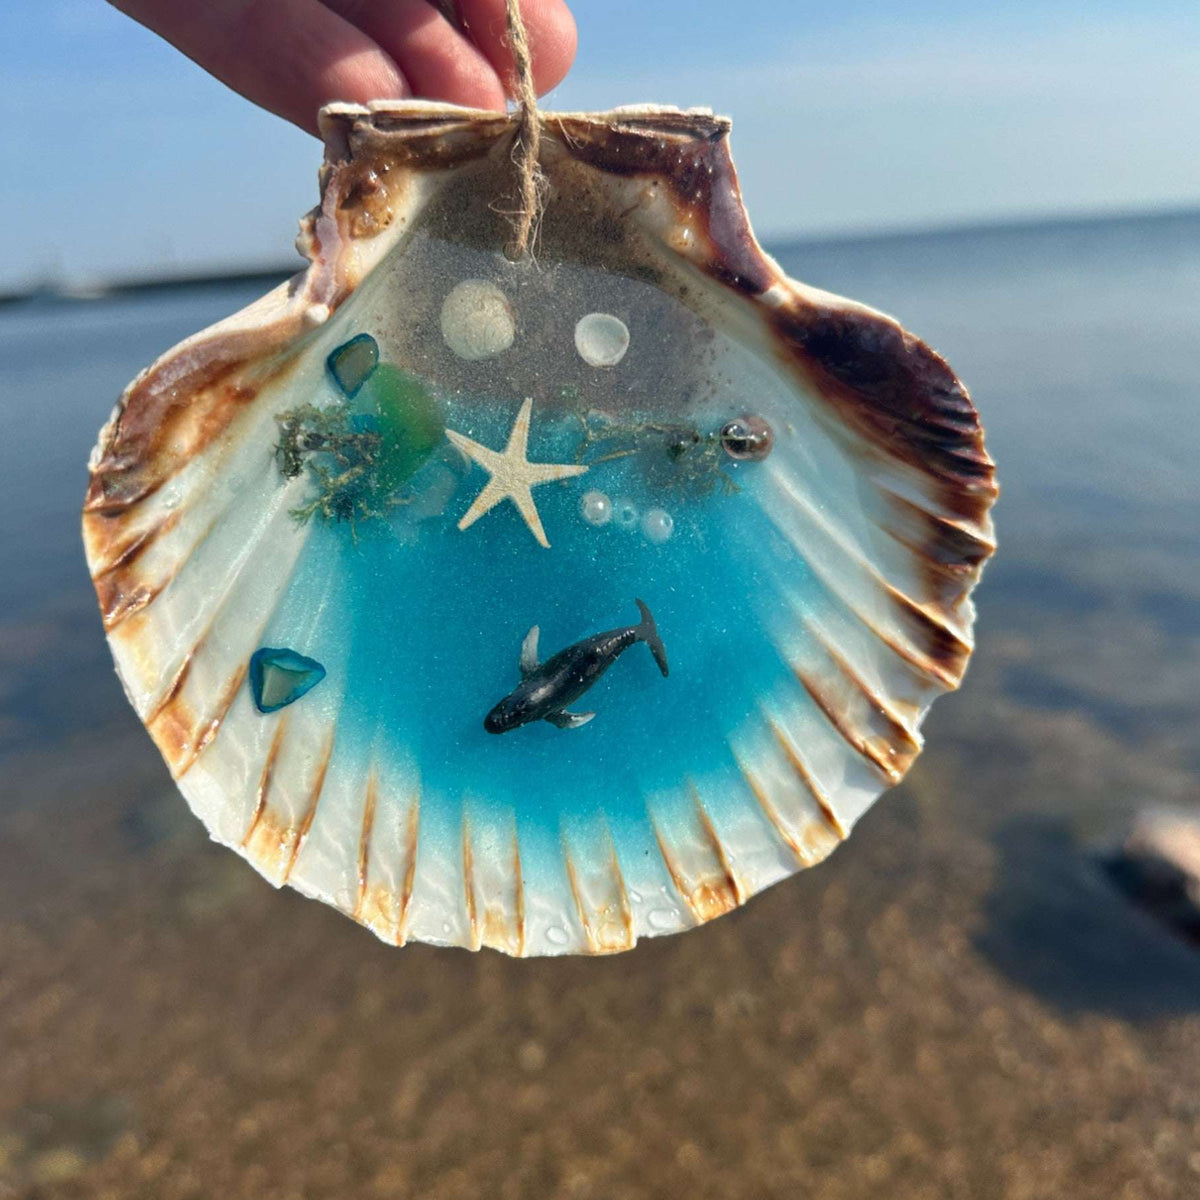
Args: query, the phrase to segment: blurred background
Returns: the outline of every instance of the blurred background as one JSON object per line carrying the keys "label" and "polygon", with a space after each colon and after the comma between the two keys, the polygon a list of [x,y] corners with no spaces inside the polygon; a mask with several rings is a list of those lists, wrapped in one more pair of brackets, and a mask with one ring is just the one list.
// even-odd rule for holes
{"label": "blurred background", "polygon": [[[1200,197],[1200,158],[1193,150],[1200,116],[1200,14],[1191,0],[1035,0],[979,6],[956,0],[845,0],[837,5],[771,0],[576,0],[580,51],[573,71],[546,104],[569,112],[644,101],[711,106],[734,117],[742,183],[760,235],[772,241],[1048,217],[1124,214],[1188,207]],[[98,0],[6,0],[0,12],[0,154],[0,204],[11,229],[24,231],[0,265],[0,291],[44,283],[73,283],[280,264],[288,260],[297,217],[314,203],[317,154],[310,138],[245,102],[146,31]]]}
{"label": "blurred background", "polygon": [[547,105],[573,110],[652,100],[728,111],[747,203],[761,237],[795,277],[889,310],[946,356],[974,392],[1000,472],[999,552],[979,590],[978,650],[963,691],[935,706],[924,757],[826,865],[781,884],[720,922],[613,959],[521,962],[417,946],[392,951],[327,909],[269,887],[235,856],[208,844],[119,691],[77,536],[88,450],[126,381],[179,339],[248,302],[294,268],[295,219],[316,201],[317,143],[243,101],[99,0],[7,0],[0,10],[0,209],[7,235],[0,270],[0,886],[0,1197],[496,1197],[1144,1198],[1200,1196],[1200,972],[1193,820],[1200,812],[1200,177],[1200,10],[1193,2],[1036,0],[982,7],[945,0],[846,3],[577,0],[580,59]]}

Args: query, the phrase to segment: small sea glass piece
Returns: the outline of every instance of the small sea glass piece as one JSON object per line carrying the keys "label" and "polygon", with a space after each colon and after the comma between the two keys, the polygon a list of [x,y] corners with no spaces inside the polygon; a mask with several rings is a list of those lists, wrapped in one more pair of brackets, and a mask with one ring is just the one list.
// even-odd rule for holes
{"label": "small sea glass piece", "polygon": [[377,476],[378,486],[389,493],[404,484],[431,458],[437,448],[445,443],[445,420],[441,404],[426,384],[417,376],[401,370],[391,363],[382,363],[374,371],[365,387],[365,395],[373,404],[378,415],[381,439]]}
{"label": "small sea glass piece", "polygon": [[[724,119],[707,112],[644,107],[591,115],[542,113],[538,158],[547,193],[532,257],[509,259],[519,115],[416,102],[328,106],[319,118],[326,147],[319,206],[302,224],[303,276],[171,351],[127,388],[93,455],[83,534],[105,628],[125,690],[204,827],[269,879],[330,903],[393,945],[412,940],[525,955],[612,952],[703,924],[832,852],[916,757],[929,704],[960,683],[973,647],[973,589],[994,546],[990,513],[997,487],[975,408],[946,362],[887,315],[788,278],[756,242],[741,202]],[[529,680],[510,707],[521,719],[494,736],[484,719]]]}
{"label": "small sea glass piece", "polygon": [[358,335],[331,351],[326,360],[329,372],[343,393],[352,399],[375,370],[379,360],[379,350],[377,342],[371,335],[364,333]]}
{"label": "small sea glass piece", "polygon": [[288,648],[270,648],[264,647],[255,652],[250,661],[249,674],[255,705],[260,713],[267,714],[276,712],[296,702],[323,680],[326,674],[325,668],[317,661]]}

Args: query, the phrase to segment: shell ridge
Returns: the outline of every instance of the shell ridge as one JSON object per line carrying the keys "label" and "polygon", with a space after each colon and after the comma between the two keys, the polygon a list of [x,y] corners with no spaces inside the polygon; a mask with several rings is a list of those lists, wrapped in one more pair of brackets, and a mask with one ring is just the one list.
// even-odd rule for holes
{"label": "shell ridge", "polygon": [[[154,726],[147,725],[171,767],[176,781],[182,779],[212,742],[248,673],[248,659],[237,665],[219,695],[218,702],[197,739],[194,729],[190,731],[186,742],[181,742],[179,749],[184,755],[181,763],[176,763],[175,747],[160,741],[160,730],[156,727],[166,719],[183,726],[179,718],[186,714],[175,714],[172,709],[182,705],[182,684],[173,699],[156,714]],[[290,563],[275,592],[275,603],[265,617],[257,625],[254,641],[257,645],[274,615],[281,591],[286,588],[295,570],[299,555],[299,546],[296,547]],[[192,671],[203,650],[210,644],[210,635],[232,588],[224,593],[201,638],[191,651],[187,666],[188,674]],[[307,537],[307,531],[297,540],[302,546]]]}
{"label": "shell ridge", "polygon": [[375,766],[373,764],[368,771],[358,849],[358,889],[352,918],[362,924],[363,910],[367,894],[369,858],[371,838],[377,800],[378,778]]}
{"label": "shell ridge", "polygon": [[845,840],[849,832],[821,788],[803,757],[784,728],[768,713],[764,713],[764,720],[783,753],[789,765],[810,794],[831,828],[841,840]]}
{"label": "shell ridge", "polygon": [[707,810],[694,780],[688,779],[686,784],[691,796],[699,823],[720,866],[727,885],[737,905],[744,903],[748,895],[747,891],[738,875],[733,869],[727,849],[714,824],[711,816]]}
{"label": "shell ridge", "polygon": [[268,795],[271,786],[275,764],[280,752],[286,733],[288,722],[287,714],[283,713],[278,719],[268,752],[261,771],[256,793],[256,802],[249,824],[241,840],[241,847],[247,848],[256,830],[266,808]]}
{"label": "shell ridge", "polygon": [[764,814],[768,823],[781,843],[789,850],[796,860],[798,866],[803,867],[809,865],[810,857],[804,850],[801,844],[787,827],[779,810],[771,799],[768,789],[752,768],[731,748],[731,752],[749,791]]}
{"label": "shell ridge", "polygon": [[283,872],[281,884],[289,881],[293,869],[306,842],[315,817],[334,750],[337,734],[337,725],[335,721],[330,729],[318,759],[314,781],[309,792],[309,798]]}

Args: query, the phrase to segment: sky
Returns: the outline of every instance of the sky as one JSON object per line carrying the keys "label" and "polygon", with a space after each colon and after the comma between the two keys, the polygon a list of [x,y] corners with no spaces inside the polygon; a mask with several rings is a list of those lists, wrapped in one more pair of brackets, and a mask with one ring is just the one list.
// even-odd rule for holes
{"label": "sky", "polygon": [[[939,0],[574,0],[581,45],[575,69],[544,105],[569,111],[648,101],[712,107],[733,117],[733,148],[754,227],[764,240],[848,234],[1012,219],[1185,207],[1200,204],[1200,5],[1193,0],[996,0],[992,4]],[[9,236],[0,269],[0,290],[51,280],[79,281],[279,264],[291,260],[297,218],[315,202],[320,148],[314,140],[235,96],[165,44],[99,0],[4,0],[0,6],[0,207]]]}

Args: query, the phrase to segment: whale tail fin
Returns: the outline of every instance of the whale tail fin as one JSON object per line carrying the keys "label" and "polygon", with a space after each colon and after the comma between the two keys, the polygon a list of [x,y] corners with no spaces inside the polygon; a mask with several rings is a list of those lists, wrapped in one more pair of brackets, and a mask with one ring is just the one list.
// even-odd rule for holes
{"label": "whale tail fin", "polygon": [[636,633],[639,640],[645,642],[653,655],[664,678],[670,673],[665,648],[659,634],[655,620],[649,609],[641,599],[637,599],[636,603],[641,614],[642,620],[636,628]]}

